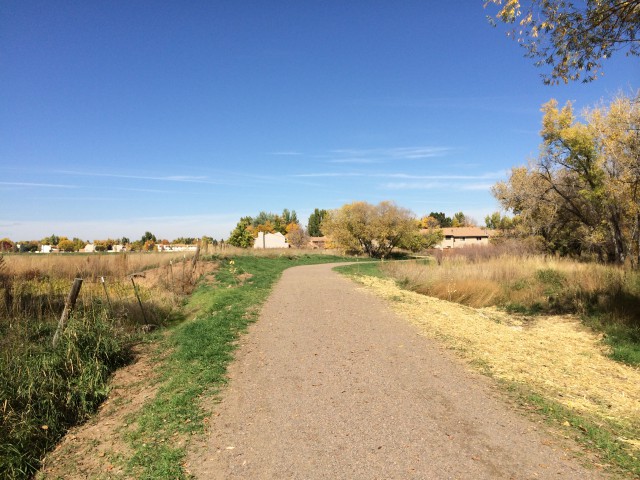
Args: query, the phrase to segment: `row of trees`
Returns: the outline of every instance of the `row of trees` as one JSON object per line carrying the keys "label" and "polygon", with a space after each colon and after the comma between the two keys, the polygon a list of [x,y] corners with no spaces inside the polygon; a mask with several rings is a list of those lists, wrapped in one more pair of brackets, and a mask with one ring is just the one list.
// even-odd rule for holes
{"label": "row of trees", "polygon": [[442,212],[432,212],[427,216],[425,216],[420,219],[421,228],[438,228],[461,227],[465,227],[476,226],[476,221],[462,212],[458,212],[454,214],[453,218],[447,216]]}
{"label": "row of trees", "polygon": [[262,212],[256,217],[242,217],[229,237],[228,244],[244,248],[252,247],[258,232],[273,233],[279,231],[287,237],[289,244],[299,247],[306,245],[310,237],[329,236],[331,245],[351,253],[363,253],[373,257],[387,257],[394,248],[402,248],[413,251],[418,251],[430,248],[443,240],[442,227],[472,226],[476,223],[462,212],[458,212],[451,218],[440,212],[432,212],[418,220],[411,211],[386,201],[374,206],[365,202],[353,202],[335,210],[317,209],[310,215],[306,233],[298,222],[294,211],[284,210],[282,215]]}
{"label": "row of trees", "polygon": [[231,233],[227,242],[232,245],[243,248],[252,247],[255,239],[260,232],[267,233],[274,233],[278,232],[285,235],[289,244],[300,247],[306,244],[308,240],[308,236],[299,222],[295,210],[289,210],[285,208],[281,214],[276,214],[268,212],[262,211],[255,217],[246,216],[241,218],[235,228]]}
{"label": "row of trees", "polygon": [[520,235],[537,236],[548,251],[577,256],[589,253],[605,261],[620,263],[628,262],[637,267],[640,262],[640,91],[634,96],[620,95],[608,105],[602,105],[586,110],[583,115],[584,121],[577,120],[571,102],[560,108],[554,99],[543,106],[542,137],[543,141],[538,159],[523,167],[513,168],[507,181],[496,184],[493,188],[493,194],[505,209],[509,209],[516,215],[515,226]]}
{"label": "row of trees", "polygon": [[148,231],[138,240],[131,241],[128,237],[117,238],[115,239],[109,238],[100,240],[86,241],[75,237],[71,239],[53,234],[38,241],[28,241],[14,242],[8,238],[0,239],[0,252],[35,252],[39,250],[42,245],[51,245],[56,247],[63,252],[76,252],[81,250],[88,244],[93,243],[97,252],[112,251],[116,245],[124,245],[128,251],[151,251],[156,250],[158,245],[184,244],[189,245],[193,245],[200,241],[209,244],[217,245],[219,242],[211,237],[204,236],[199,239],[192,237],[179,237],[170,242],[166,239],[158,240],[155,235]]}

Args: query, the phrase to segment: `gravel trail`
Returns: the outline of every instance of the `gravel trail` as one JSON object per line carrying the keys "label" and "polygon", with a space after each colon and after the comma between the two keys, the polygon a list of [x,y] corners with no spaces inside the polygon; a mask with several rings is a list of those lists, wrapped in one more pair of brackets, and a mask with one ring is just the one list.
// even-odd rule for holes
{"label": "gravel trail", "polygon": [[185,467],[200,479],[577,479],[603,478],[600,472],[584,469],[557,442],[538,430],[537,425],[516,413],[498,398],[488,379],[468,371],[459,361],[391,311],[383,301],[331,270],[332,265],[294,267],[285,272],[262,309],[260,317],[243,338],[229,372],[229,382],[221,394],[221,401],[207,406],[212,414],[206,439],[191,447]]}

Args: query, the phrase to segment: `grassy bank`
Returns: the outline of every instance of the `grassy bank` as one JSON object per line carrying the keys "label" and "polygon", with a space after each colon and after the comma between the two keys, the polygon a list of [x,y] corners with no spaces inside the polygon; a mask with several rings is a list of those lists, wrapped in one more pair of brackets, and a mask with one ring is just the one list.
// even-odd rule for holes
{"label": "grassy bank", "polygon": [[[490,307],[471,307],[450,302],[448,297],[458,295],[458,288],[445,289],[444,300],[412,291],[416,284],[425,285],[432,270],[439,268],[421,261],[339,267],[389,301],[399,313],[417,326],[425,335],[436,339],[453,350],[473,367],[496,380],[525,412],[536,412],[542,415],[560,435],[573,438],[599,456],[602,467],[635,477],[640,475],[640,419],[637,402],[640,397],[640,372],[637,367],[623,364],[610,358],[610,349],[602,342],[602,335],[586,328],[577,315],[555,314],[522,315]],[[445,281],[455,284],[457,276],[450,271]],[[400,277],[390,278],[384,272],[403,273]],[[549,263],[543,263],[543,271],[549,268]],[[535,270],[527,276],[536,279]],[[481,287],[474,285],[471,291],[476,292]],[[520,267],[512,264],[505,266],[515,269]]]}
{"label": "grassy bank", "polygon": [[[111,373],[131,360],[131,348],[149,329],[166,324],[174,318],[180,297],[171,290],[188,291],[180,282],[190,282],[190,278],[181,278],[177,271],[173,283],[167,285],[162,268],[148,270],[152,263],[129,262],[126,255],[98,256],[63,256],[51,257],[13,255],[8,260],[0,258],[0,478],[17,479],[29,478],[39,467],[44,454],[52,449],[69,428],[88,419],[106,397]],[[81,276],[84,280],[76,305],[56,347],[51,344],[73,277]],[[131,269],[147,268],[146,277],[137,277],[138,302],[131,280],[123,275]],[[145,260],[155,263],[159,259],[148,255]]]}
{"label": "grassy bank", "polygon": [[155,398],[129,421],[135,426],[126,434],[133,453],[125,468],[129,475],[140,479],[189,478],[182,465],[190,435],[203,432],[206,418],[198,400],[204,395],[214,395],[224,385],[226,368],[232,358],[236,339],[257,316],[274,283],[285,269],[299,265],[324,263],[345,260],[339,257],[314,255],[262,257],[245,255],[218,259],[220,265],[212,281],[202,282],[185,307],[191,319],[175,328],[161,344],[160,350],[172,352],[158,367],[161,371],[161,385]]}

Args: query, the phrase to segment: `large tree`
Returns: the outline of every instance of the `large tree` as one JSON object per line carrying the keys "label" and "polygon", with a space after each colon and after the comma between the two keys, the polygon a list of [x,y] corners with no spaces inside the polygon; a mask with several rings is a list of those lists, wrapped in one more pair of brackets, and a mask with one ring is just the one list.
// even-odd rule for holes
{"label": "large tree", "polygon": [[388,201],[384,201],[375,206],[365,202],[355,202],[345,205],[338,209],[327,212],[321,227],[322,231],[330,238],[331,242],[347,251],[354,253],[364,253],[372,257],[379,258],[387,257],[395,247],[401,247],[415,249],[422,249],[423,245],[419,231],[420,227],[413,214],[408,210]]}
{"label": "large tree", "polygon": [[499,9],[490,19],[495,26],[495,20],[510,24],[519,24],[508,33],[526,49],[526,56],[535,60],[536,66],[550,67],[551,71],[542,75],[545,83],[550,84],[580,80],[587,82],[594,80],[601,74],[603,60],[612,56],[614,52],[621,50],[632,56],[640,56],[640,39],[638,33],[640,26],[640,0],[584,0],[576,2],[564,0],[483,0],[485,8],[492,3]]}
{"label": "large tree", "polygon": [[640,95],[633,98],[619,96],[608,106],[602,106],[586,111],[584,115],[586,122],[577,121],[570,103],[560,109],[553,99],[542,108],[544,113],[542,134],[543,142],[539,158],[529,166],[513,169],[507,182],[501,182],[494,186],[493,192],[504,208],[509,209],[518,216],[518,228],[527,233],[540,236],[549,250],[567,254],[579,255],[585,252],[593,252],[603,259],[620,263],[628,259],[637,267],[640,257]]}

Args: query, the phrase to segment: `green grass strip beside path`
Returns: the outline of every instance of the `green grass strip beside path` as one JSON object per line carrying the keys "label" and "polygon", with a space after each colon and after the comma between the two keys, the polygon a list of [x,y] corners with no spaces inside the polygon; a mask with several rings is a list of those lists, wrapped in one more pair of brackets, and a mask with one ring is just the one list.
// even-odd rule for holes
{"label": "green grass strip beside path", "polygon": [[205,413],[200,406],[200,397],[214,395],[226,381],[225,374],[227,366],[232,359],[238,336],[257,318],[260,308],[284,270],[293,266],[345,261],[342,257],[318,255],[273,257],[242,256],[219,259],[220,267],[215,276],[216,284],[202,283],[185,307],[191,319],[175,327],[161,344],[158,350],[172,352],[157,365],[161,370],[161,386],[154,400],[150,402],[129,422],[137,427],[126,436],[135,454],[125,466],[129,474],[139,479],[182,479],[190,477],[183,467],[189,436],[204,432]]}

